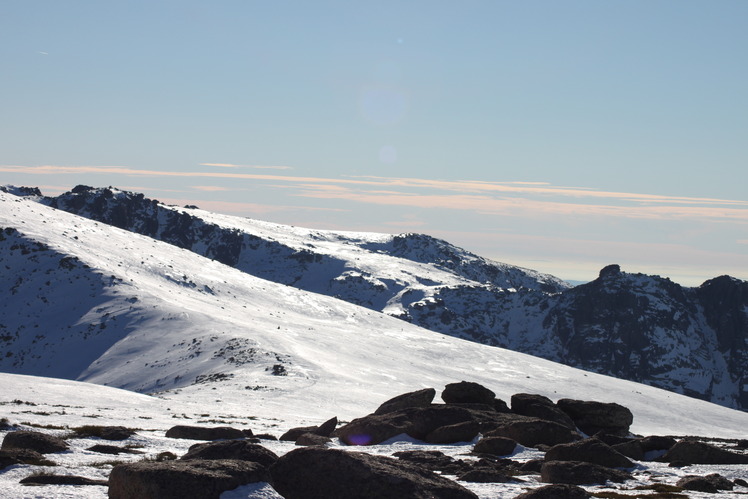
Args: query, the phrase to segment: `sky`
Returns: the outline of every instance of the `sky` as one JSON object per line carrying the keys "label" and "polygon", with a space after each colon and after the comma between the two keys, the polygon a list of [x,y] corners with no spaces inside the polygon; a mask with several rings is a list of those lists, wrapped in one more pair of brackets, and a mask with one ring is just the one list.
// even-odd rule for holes
{"label": "sky", "polygon": [[134,190],[168,203],[196,205],[213,211],[312,228],[396,233],[419,232],[439,237],[486,257],[575,280],[592,280],[603,266],[618,262],[624,271],[658,274],[690,286],[724,273],[748,280],[748,2],[672,0],[382,1],[150,1],[4,0],[0,7],[0,184],[37,186],[51,196],[81,184]]}

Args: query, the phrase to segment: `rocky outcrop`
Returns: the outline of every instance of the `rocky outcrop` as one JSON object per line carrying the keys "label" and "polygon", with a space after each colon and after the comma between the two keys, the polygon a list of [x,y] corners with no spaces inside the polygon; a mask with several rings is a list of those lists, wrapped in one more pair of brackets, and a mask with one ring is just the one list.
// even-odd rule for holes
{"label": "rocky outcrop", "polygon": [[384,414],[412,407],[425,407],[430,405],[435,397],[436,391],[432,387],[399,395],[382,403],[373,414]]}
{"label": "rocky outcrop", "polygon": [[697,476],[689,475],[679,479],[675,484],[685,490],[690,490],[708,493],[718,493],[723,490],[733,490],[735,484],[717,473],[704,476]]}
{"label": "rocky outcrop", "polygon": [[206,460],[238,460],[256,462],[266,467],[271,465],[279,458],[276,454],[263,446],[244,440],[226,440],[220,441],[196,444],[190,447],[185,455],[180,459],[185,460],[201,459]]}
{"label": "rocky outcrop", "polygon": [[609,481],[614,482],[623,482],[632,478],[631,474],[624,471],[599,465],[594,463],[573,461],[546,461],[541,468],[541,481],[547,483],[582,485],[604,484]]}
{"label": "rocky outcrop", "polygon": [[556,445],[547,451],[545,457],[545,461],[578,461],[592,463],[603,466],[613,468],[632,468],[635,464],[620,453],[601,441],[594,438],[589,438],[576,442]]}
{"label": "rocky outcrop", "polygon": [[571,442],[582,438],[578,433],[563,425],[556,422],[535,418],[527,418],[510,421],[498,426],[485,434],[487,436],[497,436],[509,438],[527,447],[536,447],[539,445],[554,445]]}
{"label": "rocky outcrop", "polygon": [[670,448],[664,456],[657,460],[679,465],[706,464],[748,464],[748,455],[735,453],[704,442],[686,439],[678,442]]}
{"label": "rocky outcrop", "polygon": [[557,402],[557,406],[570,417],[574,424],[582,431],[590,436],[600,432],[615,435],[627,436],[633,420],[633,415],[629,409],[619,404],[567,399],[562,399]]}
{"label": "rocky outcrop", "polygon": [[248,436],[241,430],[229,427],[206,427],[198,426],[178,425],[171,428],[167,431],[165,436],[169,438],[174,438],[196,440],[242,439]]}
{"label": "rocky outcrop", "polygon": [[274,488],[286,499],[323,499],[353,497],[364,499],[423,499],[437,497],[445,499],[477,499],[476,495],[455,482],[415,465],[399,460],[383,456],[314,447],[307,447],[294,450],[281,457],[270,469]]}

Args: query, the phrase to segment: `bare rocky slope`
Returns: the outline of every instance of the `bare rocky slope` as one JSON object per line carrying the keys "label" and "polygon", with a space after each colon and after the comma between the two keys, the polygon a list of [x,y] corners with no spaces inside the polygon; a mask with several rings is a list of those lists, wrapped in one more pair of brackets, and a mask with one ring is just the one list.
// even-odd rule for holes
{"label": "bare rocky slope", "polygon": [[38,189],[6,189],[17,195],[31,196],[46,205],[173,244],[261,278],[334,297],[394,316],[431,330],[482,343],[504,347],[591,371],[640,382],[743,410],[748,409],[748,380],[743,379],[748,365],[748,282],[726,276],[714,278],[693,289],[656,276],[622,272],[617,265],[607,266],[593,282],[573,287],[554,277],[482,258],[440,240],[421,234],[395,235],[317,231],[213,214],[198,209],[168,206],[135,193],[80,186],[55,198],[42,196]]}

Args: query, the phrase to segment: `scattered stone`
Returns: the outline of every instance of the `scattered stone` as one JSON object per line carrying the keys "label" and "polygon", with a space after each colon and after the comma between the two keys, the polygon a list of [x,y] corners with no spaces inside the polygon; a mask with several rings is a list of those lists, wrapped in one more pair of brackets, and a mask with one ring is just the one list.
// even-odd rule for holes
{"label": "scattered stone", "polygon": [[557,406],[570,417],[579,429],[588,435],[593,435],[601,431],[617,435],[626,436],[633,421],[633,415],[629,409],[617,403],[608,403],[567,399],[562,399],[557,402]]}
{"label": "scattered stone", "polygon": [[565,484],[554,484],[537,488],[521,494],[515,497],[515,499],[587,499],[592,497],[586,490],[575,485]]}
{"label": "scattered stone", "polygon": [[134,430],[121,426],[109,426],[87,425],[73,429],[75,436],[80,438],[89,437],[96,437],[111,441],[120,441],[128,438],[135,434]]}
{"label": "scattered stone", "polygon": [[502,456],[512,454],[516,448],[517,442],[509,438],[497,436],[490,437],[485,437],[479,440],[475,445],[473,449],[473,453],[480,454],[488,454]]}
{"label": "scattered stone", "polygon": [[221,441],[196,444],[191,446],[181,460],[194,460],[198,459],[207,460],[236,460],[256,462],[266,467],[271,465],[279,458],[276,454],[270,450],[260,445],[243,440],[227,440]]}
{"label": "scattered stone", "polygon": [[420,466],[389,457],[315,447],[305,447],[291,451],[280,458],[270,469],[274,488],[286,499],[322,499],[355,497],[359,499],[422,499],[438,497],[442,499],[477,499],[476,495],[455,482],[426,470]]}
{"label": "scattered stone", "polygon": [[0,470],[12,465],[21,464],[33,464],[37,465],[46,464],[54,464],[44,458],[44,455],[36,451],[28,449],[22,449],[8,448],[10,449],[0,450]]}
{"label": "scattered stone", "polygon": [[485,433],[486,436],[500,436],[510,438],[524,446],[529,447],[536,447],[540,444],[553,445],[572,442],[581,438],[579,434],[565,426],[553,421],[538,419],[514,420],[495,429]]}
{"label": "scattered stone", "polygon": [[521,393],[511,396],[511,408],[513,412],[523,415],[542,419],[555,422],[574,430],[577,428],[571,418],[548,398],[544,396],[536,394]]}
{"label": "scattered stone", "polygon": [[138,450],[122,447],[111,445],[97,444],[85,449],[92,452],[111,455],[126,454],[143,454],[143,452]]}
{"label": "scattered stone", "polygon": [[42,454],[62,452],[69,448],[68,444],[60,438],[44,433],[33,431],[24,431],[26,430],[7,433],[0,448],[4,450],[13,449],[27,449],[36,451]]}
{"label": "scattered stone", "polygon": [[166,433],[166,437],[171,438],[198,440],[203,440],[208,441],[226,439],[241,439],[246,437],[241,430],[229,427],[210,427],[194,426],[178,425],[169,429]]}
{"label": "scattered stone", "polygon": [[676,465],[703,464],[748,464],[748,455],[740,454],[725,450],[704,442],[693,440],[681,440],[668,450],[668,452],[657,461],[667,462]]}
{"label": "scattered stone", "polygon": [[734,485],[731,481],[716,473],[705,476],[697,476],[689,475],[682,478],[675,484],[683,489],[710,493],[717,493],[721,490],[733,490]]}
{"label": "scattered stone", "polygon": [[71,475],[37,474],[23,478],[19,482],[24,485],[67,485],[88,486],[92,485],[107,486],[109,481],[105,480],[97,480],[79,476]]}
{"label": "scattered stone", "polygon": [[109,499],[219,499],[221,493],[249,483],[270,482],[270,477],[266,468],[259,463],[239,460],[200,460],[196,459],[158,462],[147,461],[117,465],[112,470],[109,477]]}
{"label": "scattered stone", "polygon": [[547,451],[545,457],[545,461],[581,461],[595,464],[611,468],[633,468],[635,464],[623,455],[594,437],[576,442],[557,445]]}
{"label": "scattered stone", "polygon": [[441,395],[442,400],[447,404],[460,403],[477,403],[492,406],[496,398],[495,393],[480,384],[472,382],[460,381],[462,382],[447,384]]}
{"label": "scattered stone", "polygon": [[384,414],[412,407],[427,407],[432,403],[436,393],[435,388],[427,388],[422,390],[406,393],[392,398],[381,404],[374,414]]}
{"label": "scattered stone", "polygon": [[545,461],[541,468],[541,481],[548,483],[557,483],[579,485],[587,485],[604,484],[609,481],[614,482],[623,482],[632,478],[631,474],[626,472],[592,463],[576,461]]}

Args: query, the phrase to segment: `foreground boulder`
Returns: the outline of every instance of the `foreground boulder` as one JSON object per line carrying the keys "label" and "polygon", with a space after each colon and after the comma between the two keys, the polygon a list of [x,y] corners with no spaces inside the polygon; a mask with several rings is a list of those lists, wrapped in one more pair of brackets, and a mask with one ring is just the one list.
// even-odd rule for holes
{"label": "foreground boulder", "polygon": [[109,497],[115,499],[218,499],[222,493],[248,483],[269,482],[270,477],[266,468],[259,463],[234,460],[189,460],[187,461],[142,462],[116,465],[112,470],[109,479]]}
{"label": "foreground boulder", "polygon": [[604,484],[609,481],[614,482],[623,482],[633,478],[630,474],[626,472],[592,463],[575,461],[549,461],[544,463],[541,468],[541,481],[548,483],[580,485],[587,485]]}
{"label": "foreground boulder", "polygon": [[509,438],[497,436],[485,437],[479,440],[475,445],[473,449],[473,453],[480,454],[486,454],[500,456],[508,455],[513,453],[517,446],[517,442]]}
{"label": "foreground boulder", "polygon": [[381,404],[374,414],[384,414],[412,407],[424,407],[428,406],[432,403],[436,393],[435,388],[428,388],[407,393],[392,398]]}
{"label": "foreground boulder", "polygon": [[166,437],[170,438],[200,440],[205,440],[236,439],[245,438],[246,434],[241,430],[229,427],[208,427],[196,426],[178,425],[167,430]]}
{"label": "foreground boulder", "polygon": [[575,485],[563,484],[554,484],[537,488],[519,495],[514,498],[517,499],[587,499],[593,497],[584,489]]}
{"label": "foreground boulder", "polygon": [[629,409],[617,403],[608,403],[567,399],[562,399],[557,402],[557,406],[572,419],[575,425],[586,434],[591,436],[599,432],[625,436],[629,433],[629,428],[633,421],[633,415]]}
{"label": "foreground boulder", "polygon": [[252,443],[246,440],[226,440],[224,441],[211,442],[196,444],[191,446],[188,451],[181,459],[185,460],[202,459],[207,460],[226,459],[256,462],[266,467],[271,465],[279,458],[276,454],[270,450],[260,445]]}
{"label": "foreground boulder", "polygon": [[476,495],[455,482],[442,477],[423,468],[403,461],[383,456],[314,447],[307,447],[294,450],[281,457],[270,469],[274,487],[285,499],[347,499],[351,498],[364,499],[423,499],[430,498],[451,499],[477,499]]}
{"label": "foreground boulder", "polygon": [[0,449],[6,450],[13,449],[26,449],[35,451],[43,454],[61,452],[68,450],[69,446],[65,441],[58,437],[40,432],[30,431],[16,431],[6,434]]}
{"label": "foreground boulder", "polygon": [[679,465],[698,464],[748,464],[748,455],[739,454],[713,446],[704,442],[693,440],[682,440],[673,445],[663,457],[657,460]]}
{"label": "foreground boulder", "polygon": [[334,431],[338,423],[337,417],[333,417],[322,424],[317,426],[298,427],[290,429],[280,437],[280,441],[297,441],[299,437],[307,433],[325,437],[330,437]]}
{"label": "foreground boulder", "polygon": [[626,457],[606,444],[594,438],[590,438],[576,442],[557,445],[547,451],[545,457],[545,461],[580,461],[592,463],[611,468],[632,468],[635,464]]}

